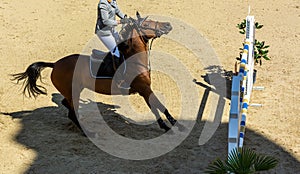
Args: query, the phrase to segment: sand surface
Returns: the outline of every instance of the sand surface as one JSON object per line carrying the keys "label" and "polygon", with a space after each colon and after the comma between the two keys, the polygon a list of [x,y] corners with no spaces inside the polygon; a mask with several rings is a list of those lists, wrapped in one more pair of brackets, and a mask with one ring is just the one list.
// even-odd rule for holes
{"label": "sand surface", "polygon": [[[154,16],[164,16],[182,22],[183,28],[174,27],[169,37],[163,37],[154,41],[152,50],[157,52],[171,54],[189,70],[189,77],[184,73],[174,74],[179,79],[183,79],[196,89],[200,101],[193,101],[191,106],[182,109],[185,94],[189,93],[191,89],[182,89],[176,85],[181,82],[159,71],[153,73],[153,88],[159,95],[174,116],[179,118],[181,113],[192,112],[197,114],[184,117],[183,121],[198,119],[187,138],[167,154],[145,160],[128,160],[117,157],[101,150],[75,128],[67,117],[67,111],[60,103],[62,97],[52,84],[50,78],[51,69],[46,69],[42,72],[44,84],[48,91],[48,95],[32,99],[24,97],[21,93],[21,86],[11,83],[9,74],[23,72],[32,62],[43,61],[54,62],[64,56],[75,53],[79,53],[86,48],[86,44],[94,37],[97,1],[93,0],[78,1],[42,0],[38,1],[34,0],[21,1],[15,0],[1,0],[0,5],[0,60],[1,64],[0,93],[0,173],[192,173],[202,173],[209,163],[218,157],[225,159],[227,152],[228,113],[230,101],[226,95],[218,98],[218,90],[208,92],[204,86],[195,84],[192,80],[197,79],[198,84],[208,84],[203,77],[207,74],[221,76],[217,68],[208,67],[198,61],[190,47],[196,46],[195,37],[201,35],[209,41],[220,63],[219,67],[228,72],[233,71],[235,61],[244,38],[234,26],[246,17],[248,10],[248,1],[208,1],[190,0],[184,4],[179,0],[167,1],[149,0],[131,1],[119,1],[120,8],[130,16],[135,17],[135,12],[139,10],[142,15],[151,14],[150,19],[160,20]],[[250,107],[248,117],[245,142],[245,146],[254,149],[260,153],[277,157],[280,161],[278,167],[268,173],[300,173],[300,121],[299,117],[300,109],[297,105],[299,101],[300,81],[299,61],[300,53],[300,4],[299,0],[273,1],[256,1],[251,1],[251,14],[255,16],[256,20],[264,25],[263,29],[256,32],[256,37],[271,46],[269,54],[272,60],[263,62],[263,66],[256,66],[258,73],[256,86],[265,86],[265,91],[254,91],[252,95],[252,103],[261,103],[263,107]],[[111,127],[123,136],[137,139],[152,138],[163,133],[155,123],[145,127],[140,125],[124,124],[123,117],[138,121],[154,121],[154,116],[150,114],[143,100],[136,94],[128,99],[137,112],[148,115],[141,118],[129,114],[120,116],[122,105],[115,109],[113,100],[110,96],[97,95],[98,106]],[[214,119],[222,121],[213,134],[199,146],[199,138],[206,125],[209,125],[211,111],[216,108],[220,117]],[[169,60],[154,54],[153,67],[159,67],[160,63],[168,65]],[[186,24],[198,33],[185,33]],[[172,67],[168,67],[174,72],[183,67]],[[175,42],[172,36],[179,38]],[[202,57],[208,61],[211,57]],[[186,40],[191,42],[182,44]]]}

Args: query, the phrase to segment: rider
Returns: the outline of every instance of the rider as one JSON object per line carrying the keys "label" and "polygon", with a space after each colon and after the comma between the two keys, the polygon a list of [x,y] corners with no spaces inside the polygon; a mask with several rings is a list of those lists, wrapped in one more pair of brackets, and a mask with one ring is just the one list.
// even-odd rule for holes
{"label": "rider", "polygon": [[[121,24],[120,20],[116,20],[116,14],[119,18],[123,19],[127,16],[126,15],[122,13],[120,9],[118,7],[116,0],[100,0],[98,4],[98,15],[96,27],[95,32],[99,38],[103,43],[109,50],[113,56],[117,67],[121,64],[121,56],[119,50],[117,46],[117,43],[119,39],[119,36],[117,31],[115,31],[115,27],[119,24]],[[121,88],[125,89],[129,89],[131,87],[123,80],[122,74],[117,73],[117,79],[118,87]]]}

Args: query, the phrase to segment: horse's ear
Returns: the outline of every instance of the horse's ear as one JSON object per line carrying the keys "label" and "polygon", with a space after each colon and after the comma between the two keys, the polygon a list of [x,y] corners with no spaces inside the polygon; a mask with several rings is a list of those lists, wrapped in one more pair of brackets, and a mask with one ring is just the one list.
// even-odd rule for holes
{"label": "horse's ear", "polygon": [[140,18],[139,21],[140,26],[144,21],[146,21],[149,16],[148,16],[144,18]]}
{"label": "horse's ear", "polygon": [[137,23],[139,26],[150,16],[148,16],[144,18],[143,19],[138,11],[136,13],[137,19]]}
{"label": "horse's ear", "polygon": [[136,13],[137,19],[140,19],[141,17],[140,13],[137,11]]}

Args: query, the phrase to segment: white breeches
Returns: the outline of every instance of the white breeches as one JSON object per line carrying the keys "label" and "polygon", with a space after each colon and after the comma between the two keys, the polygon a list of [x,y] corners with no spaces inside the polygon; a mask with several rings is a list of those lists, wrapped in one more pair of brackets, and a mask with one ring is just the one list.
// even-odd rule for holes
{"label": "white breeches", "polygon": [[113,32],[112,34],[104,36],[98,35],[99,38],[109,51],[113,54],[118,57],[120,57],[120,55],[117,45],[116,41],[120,40],[119,39],[119,36],[117,32]]}

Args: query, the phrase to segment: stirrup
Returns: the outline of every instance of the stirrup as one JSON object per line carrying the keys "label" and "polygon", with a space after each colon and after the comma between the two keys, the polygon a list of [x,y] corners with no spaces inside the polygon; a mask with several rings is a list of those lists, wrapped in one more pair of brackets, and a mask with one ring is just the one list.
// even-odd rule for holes
{"label": "stirrup", "polygon": [[118,88],[128,90],[131,88],[129,84],[124,81],[126,80],[122,80],[118,85],[117,83]]}

